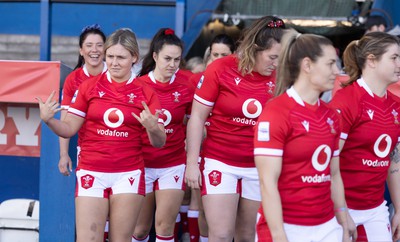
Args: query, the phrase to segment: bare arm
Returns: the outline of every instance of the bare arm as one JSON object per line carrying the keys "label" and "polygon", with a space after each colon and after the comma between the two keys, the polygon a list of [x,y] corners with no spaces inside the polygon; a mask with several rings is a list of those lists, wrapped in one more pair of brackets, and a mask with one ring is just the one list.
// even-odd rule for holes
{"label": "bare arm", "polygon": [[278,189],[278,180],[280,176],[282,167],[282,157],[262,156],[255,156],[255,163],[258,171],[260,182],[260,186],[262,198],[262,204],[265,217],[270,231],[273,239],[273,241],[281,241],[283,242],[288,241],[283,225],[283,221],[282,206],[280,195]]}
{"label": "bare arm", "polygon": [[393,237],[393,241],[396,241],[400,239],[400,155],[399,151],[400,147],[400,144],[397,144],[394,150],[390,155],[391,163],[388,174],[387,181],[388,186],[392,203],[394,207],[394,215],[391,222]]}
{"label": "bare arm", "polygon": [[188,185],[192,188],[199,189],[201,184],[201,180],[200,171],[198,165],[198,159],[200,151],[201,143],[203,138],[204,132],[204,124],[212,109],[212,107],[206,106],[196,101],[193,101],[192,108],[191,116],[188,122],[187,129],[187,139],[186,137],[187,145],[187,160],[185,176],[185,180]]}
{"label": "bare arm", "polygon": [[132,113],[132,114],[146,129],[147,134],[152,145],[153,146],[158,148],[163,147],[166,141],[166,135],[164,129],[164,125],[158,123],[158,119],[159,115],[157,112],[154,116],[151,112],[146,103],[142,101],[142,106],[143,104],[144,109],[140,114],[140,116],[135,115],[137,114]]}
{"label": "bare arm", "polygon": [[[349,237],[355,242],[358,236],[357,231],[355,224],[348,211],[346,202],[345,198],[343,181],[341,177],[340,170],[340,162],[339,157],[334,157],[331,161],[330,167],[331,171],[331,196],[334,203],[335,211],[335,215],[339,224],[343,226],[343,241],[348,241]],[[342,151],[345,141],[341,139],[339,142],[339,150]]]}
{"label": "bare arm", "polygon": [[[68,152],[69,148],[69,144],[70,140],[69,138],[65,138],[59,137],[60,157],[59,161],[58,166],[60,173],[64,175],[69,176],[71,171],[72,171],[72,162]],[[61,110],[61,116],[60,120],[64,120],[67,114],[67,110]]]}

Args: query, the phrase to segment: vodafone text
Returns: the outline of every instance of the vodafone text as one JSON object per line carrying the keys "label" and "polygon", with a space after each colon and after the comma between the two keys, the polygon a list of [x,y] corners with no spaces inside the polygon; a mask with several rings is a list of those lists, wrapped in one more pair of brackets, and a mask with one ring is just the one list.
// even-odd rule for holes
{"label": "vodafone text", "polygon": [[322,175],[315,174],[314,176],[301,176],[302,182],[305,183],[318,183],[327,182],[331,180],[331,176],[329,175],[322,174]]}
{"label": "vodafone text", "polygon": [[377,159],[373,161],[373,160],[366,159],[362,159],[363,166],[364,165],[372,167],[385,167],[389,166],[389,161],[387,160],[382,160],[380,161]]}
{"label": "vodafone text", "polygon": [[121,137],[128,137],[128,132],[122,132],[115,130],[106,129],[106,130],[101,129],[97,129],[97,133],[104,136]]}
{"label": "vodafone text", "polygon": [[233,120],[235,122],[248,125],[250,124],[250,125],[254,126],[256,125],[256,121],[252,119],[244,118],[234,117]]}

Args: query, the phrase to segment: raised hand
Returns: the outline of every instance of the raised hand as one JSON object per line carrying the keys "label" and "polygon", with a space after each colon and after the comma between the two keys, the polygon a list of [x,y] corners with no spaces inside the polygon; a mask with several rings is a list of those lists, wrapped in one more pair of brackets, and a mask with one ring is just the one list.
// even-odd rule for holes
{"label": "raised hand", "polygon": [[54,117],[54,115],[62,109],[57,101],[53,100],[54,94],[55,96],[56,91],[52,91],[52,92],[45,102],[44,103],[40,97],[36,97],[36,100],[38,100],[40,111],[40,117],[45,123],[49,123],[47,122]]}
{"label": "raised hand", "polygon": [[144,110],[140,113],[140,117],[136,115],[136,114],[132,112],[132,115],[148,130],[152,130],[156,128],[158,129],[158,120],[159,114],[157,111],[155,115],[152,114],[149,108],[145,102],[143,101],[142,100],[142,104],[144,108]]}

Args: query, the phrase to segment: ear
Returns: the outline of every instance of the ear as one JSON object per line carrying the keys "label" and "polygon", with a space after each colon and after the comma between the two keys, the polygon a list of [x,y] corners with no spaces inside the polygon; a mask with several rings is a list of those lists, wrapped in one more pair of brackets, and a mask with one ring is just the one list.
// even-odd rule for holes
{"label": "ear", "polygon": [[373,54],[369,54],[366,59],[366,65],[372,68],[376,67],[375,66],[375,62],[376,58]]}
{"label": "ear", "polygon": [[152,57],[153,55],[153,60],[156,61],[157,57],[157,53],[155,52],[153,52]]}
{"label": "ear", "polygon": [[132,59],[132,64],[136,64],[138,60],[138,57],[136,56],[135,55]]}
{"label": "ear", "polygon": [[307,73],[310,73],[312,66],[312,62],[310,58],[306,57],[302,59],[301,62],[301,71],[303,71]]}
{"label": "ear", "polygon": [[80,57],[81,55],[83,58],[83,51],[81,47],[79,50]]}

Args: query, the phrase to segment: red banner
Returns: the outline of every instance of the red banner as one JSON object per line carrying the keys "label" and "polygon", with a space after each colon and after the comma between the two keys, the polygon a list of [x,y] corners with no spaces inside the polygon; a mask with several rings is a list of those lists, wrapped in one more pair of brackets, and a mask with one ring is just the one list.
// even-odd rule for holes
{"label": "red banner", "polygon": [[45,101],[53,90],[57,90],[56,99],[59,95],[60,83],[60,62],[11,61],[4,61],[0,60],[0,72],[2,76],[0,83],[0,155],[19,156],[27,156],[40,157],[40,127],[41,121],[39,115],[39,109],[35,97],[40,97]]}
{"label": "red banner", "polygon": [[4,61],[0,60],[0,71],[2,80],[0,82],[0,102],[13,103],[38,103],[34,98],[38,96],[45,100],[53,90],[59,91],[60,81],[60,62],[50,62],[28,61]]}

